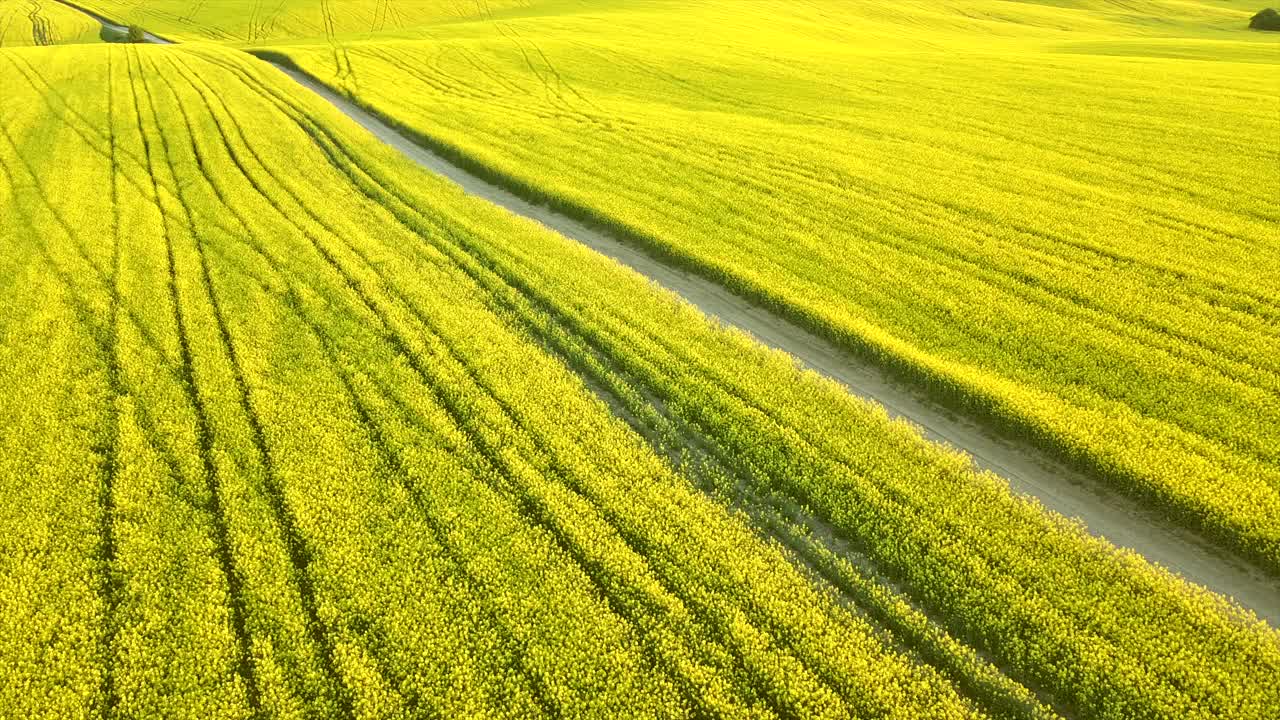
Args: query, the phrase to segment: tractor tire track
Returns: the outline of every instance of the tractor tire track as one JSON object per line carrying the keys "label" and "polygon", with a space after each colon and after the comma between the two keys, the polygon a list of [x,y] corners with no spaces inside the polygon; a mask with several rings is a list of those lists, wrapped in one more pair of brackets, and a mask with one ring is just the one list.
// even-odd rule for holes
{"label": "tractor tire track", "polygon": [[[357,416],[381,462],[411,498],[434,540],[454,568],[470,595],[482,599],[490,590],[468,569],[464,554],[451,539],[447,528],[434,509],[435,504],[426,498],[401,454],[386,436],[380,423],[376,420],[357,389],[349,370],[344,367],[332,336],[307,316],[298,297],[291,291],[287,298],[297,317],[303,320],[324,351],[329,364],[339,379]],[[516,672],[526,680],[537,703],[547,718],[562,718],[564,713],[555,701],[545,678],[525,661],[527,641],[520,641],[502,615],[489,603],[482,603],[484,613],[505,645],[511,649],[511,661]]]}
{"label": "tractor tire track", "polygon": [[[227,322],[206,253],[205,239],[187,208],[188,221],[196,245],[205,296],[212,310],[225,359],[231,369],[238,394],[238,403],[250,427],[252,442],[264,471],[268,498],[278,530],[292,566],[290,576],[303,608],[312,642],[319,651],[322,668],[337,694],[337,699],[343,717],[354,717],[355,712],[351,692],[344,691],[345,685],[334,658],[334,646],[320,617],[316,586],[311,566],[314,551],[306,541],[285,495],[283,483],[268,445],[263,424],[253,404],[250,389]],[[171,83],[154,63],[155,73],[165,84],[183,115],[193,153],[201,167],[205,167],[205,159],[197,143],[188,110]],[[231,206],[227,197],[206,175],[201,176],[226,208]],[[236,219],[247,234],[253,232],[239,215]],[[182,199],[184,209],[189,206]]]}
{"label": "tractor tire track", "polygon": [[[190,344],[187,318],[180,299],[176,259],[172,235],[167,218],[162,224],[168,268],[168,288],[173,318],[179,341],[182,383],[188,402],[194,411],[199,450],[209,497],[208,511],[214,526],[216,555],[228,588],[227,600],[238,648],[237,673],[244,682],[247,704],[256,717],[262,715],[262,698],[257,676],[251,638],[247,629],[243,582],[236,565],[231,542],[229,524],[222,498],[221,480],[213,454],[213,437],[206,407],[195,376],[195,364]],[[157,168],[151,140],[147,138],[137,86],[140,81],[146,96],[151,117],[158,128],[162,127],[146,80],[135,80],[131,61],[129,74],[136,121],[154,179]],[[153,190],[156,203],[160,204],[160,186],[155,182]],[[164,150],[166,162],[170,163],[166,144]],[[161,143],[167,143],[161,131]]]}
{"label": "tractor tire track", "polygon": [[49,36],[49,32],[45,20],[40,14],[41,7],[38,0],[31,0],[27,16],[31,27],[33,45],[38,46],[46,46],[52,44],[53,40]]}
{"label": "tractor tire track", "polygon": [[[83,274],[69,271],[52,254],[50,240],[39,234],[40,240],[36,249],[51,273],[61,283],[72,312],[104,366],[110,367],[114,357],[118,368],[118,351],[113,344],[118,342],[118,336],[96,319],[98,313],[79,281]],[[164,436],[155,420],[141,403],[132,403],[133,417],[142,432],[142,439],[156,454],[165,465],[170,477],[181,480],[185,478],[185,472],[173,449],[163,442]],[[31,186],[48,212],[53,215],[72,246],[77,248],[81,262],[89,263],[80,240],[55,208],[47,200],[47,195],[32,167],[21,155],[15,155],[33,181]],[[113,594],[106,601],[115,601],[114,610],[119,610],[126,579],[104,569],[98,585],[100,592]],[[114,717],[120,697],[115,682],[115,676],[103,677],[102,688],[104,702],[99,709],[102,717]],[[106,646],[121,628],[125,620],[117,616],[109,619],[98,644],[108,661],[113,650]],[[121,371],[115,375],[119,397],[138,396],[139,389],[129,385]],[[102,531],[109,533],[112,562],[118,558],[114,522]],[[33,218],[19,202],[12,205],[26,225],[35,227]],[[0,155],[0,170],[7,181],[16,188],[15,179]],[[207,504],[191,497],[179,497],[191,507],[207,510]],[[17,153],[20,148],[1,124],[0,135]],[[108,497],[101,497],[102,501],[110,504],[114,521],[114,492]],[[115,317],[119,317],[119,305],[115,305]],[[115,477],[110,477],[114,491]],[[100,514],[100,528],[105,517]],[[120,417],[117,411],[114,417],[118,422]],[[110,664],[104,671],[110,673]]]}
{"label": "tractor tire track", "polygon": [[108,54],[107,76],[108,132],[110,138],[112,171],[110,198],[112,217],[111,300],[108,324],[108,380],[111,404],[103,453],[104,459],[102,483],[99,500],[101,510],[99,524],[102,583],[101,589],[104,605],[103,635],[100,641],[100,651],[103,657],[103,719],[110,720],[118,701],[115,685],[114,655],[122,590],[121,584],[115,573],[117,550],[115,533],[116,513],[115,488],[119,465],[119,430],[120,422],[119,403],[125,393],[119,356],[119,320],[121,302],[120,281],[122,260],[121,235],[121,211],[119,198],[117,145],[115,136],[114,67],[115,52]]}
{"label": "tractor tire track", "polygon": [[[72,225],[62,212],[45,200],[48,195],[42,191],[41,201],[66,235],[80,258],[88,267],[90,274],[109,295],[114,282],[110,273],[99,261],[94,259],[83,238],[74,231]],[[160,368],[176,380],[180,379],[179,367],[172,362],[160,341],[133,308],[126,306],[119,307],[133,329],[138,332],[144,343],[160,360]],[[98,150],[78,122],[71,121],[64,119],[64,127],[70,127],[96,153],[109,162],[118,170],[122,170],[118,155],[113,159],[111,150]],[[144,196],[152,191],[149,182],[145,188],[141,182],[122,171],[117,177],[127,180],[134,189]],[[43,188],[33,166],[19,154],[17,156],[23,164],[28,174]],[[102,139],[109,147],[116,141],[112,135]],[[40,92],[46,101],[51,92]],[[79,114],[75,115],[85,123],[90,122]],[[141,159],[128,155],[137,162]],[[146,171],[145,165],[140,165],[141,170]],[[9,57],[1,53],[0,57]],[[105,334],[105,329],[99,329]]]}
{"label": "tractor tire track", "polygon": [[[102,133],[95,122],[81,113],[65,95],[42,76],[24,55],[16,53],[4,53],[0,57],[9,60],[17,70],[37,92],[48,111],[62,119],[65,125],[78,135],[90,150],[105,160],[111,160],[111,139],[109,135]],[[149,175],[146,160],[134,152],[117,148],[117,153],[124,152],[124,157],[132,162],[132,168],[142,175]],[[135,189],[144,194],[150,190],[150,180],[145,183],[135,178],[125,170],[122,175]],[[164,190],[174,192],[175,188],[163,183]],[[61,108],[61,112],[54,104],[53,99]],[[124,169],[124,165],[116,164],[118,168]]]}

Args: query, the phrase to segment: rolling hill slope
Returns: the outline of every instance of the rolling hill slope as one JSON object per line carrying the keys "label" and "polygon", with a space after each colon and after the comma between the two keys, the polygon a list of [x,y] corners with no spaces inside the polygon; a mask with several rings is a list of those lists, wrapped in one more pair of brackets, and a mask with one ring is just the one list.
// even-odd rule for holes
{"label": "rolling hill slope", "polygon": [[90,18],[53,0],[0,0],[0,48],[11,48],[29,46],[42,46],[73,43],[98,42],[102,27]]}

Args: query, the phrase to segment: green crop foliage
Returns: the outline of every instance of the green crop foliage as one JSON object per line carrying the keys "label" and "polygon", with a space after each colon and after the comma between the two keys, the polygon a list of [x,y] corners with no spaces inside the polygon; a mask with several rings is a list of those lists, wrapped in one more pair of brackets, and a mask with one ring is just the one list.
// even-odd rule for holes
{"label": "green crop foliage", "polygon": [[1272,570],[1280,570],[1280,255],[1275,78],[1280,59],[1273,38],[1246,29],[1254,5],[1244,2],[894,2],[612,3],[581,12],[535,10],[503,20],[435,25],[417,38],[352,38],[341,50],[305,41],[269,49],[452,157],[527,196],[579,216],[791,316],[961,408],[1007,427]]}
{"label": "green crop foliage", "polygon": [[241,52],[196,44],[189,47],[108,46],[0,52],[7,101],[0,108],[0,443],[0,570],[0,715],[18,717],[866,717],[1110,717],[1267,718],[1280,701],[1280,633],[1235,607],[1053,517],[872,406],[703,316],[607,259],[485,203],[420,169],[274,70]]}
{"label": "green crop foliage", "polygon": [[0,48],[9,48],[91,42],[98,41],[102,30],[100,24],[81,13],[52,0],[0,0]]}

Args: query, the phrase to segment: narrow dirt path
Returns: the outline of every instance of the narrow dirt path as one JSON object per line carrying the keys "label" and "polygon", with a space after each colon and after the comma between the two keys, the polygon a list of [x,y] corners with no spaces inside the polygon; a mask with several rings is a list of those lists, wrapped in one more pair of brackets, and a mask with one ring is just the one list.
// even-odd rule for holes
{"label": "narrow dirt path", "polygon": [[[721,323],[745,331],[769,347],[787,352],[802,364],[846,386],[853,395],[882,404],[892,416],[906,419],[919,427],[924,436],[968,453],[976,465],[1007,480],[1015,492],[1037,499],[1047,509],[1082,521],[1090,533],[1133,551],[1199,585],[1230,597],[1280,629],[1280,584],[1266,572],[1184,528],[1178,527],[1134,500],[1032,446],[936,402],[922,389],[903,383],[879,367],[707,279],[675,267],[635,247],[541,205],[533,204],[433,153],[315,79],[291,67],[264,59],[302,86],[314,92],[378,138],[428,170],[448,178],[470,193],[616,260],[681,297]],[[57,0],[91,16],[113,30],[123,27],[65,0]],[[147,33],[147,42],[166,44],[171,41]]]}

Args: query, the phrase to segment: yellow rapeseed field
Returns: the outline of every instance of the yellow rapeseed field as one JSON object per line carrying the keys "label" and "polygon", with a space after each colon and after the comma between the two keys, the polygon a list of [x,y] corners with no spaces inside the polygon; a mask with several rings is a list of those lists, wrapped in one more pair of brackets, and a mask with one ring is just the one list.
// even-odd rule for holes
{"label": "yellow rapeseed field", "polygon": [[83,5],[183,44],[0,48],[0,718],[1019,718],[1273,718],[1280,703],[1280,630],[1246,610],[1056,516],[921,432],[592,250],[461,190],[368,133],[337,109],[243,49],[293,63],[467,166],[801,321],[972,413],[1017,430],[1280,575],[1280,283],[1275,40],[1242,29],[1253,9],[1238,0],[998,2],[994,0],[538,0],[427,2],[400,0],[84,0]]}
{"label": "yellow rapeseed field", "polygon": [[435,26],[415,40],[351,39],[340,53],[302,41],[272,51],[472,167],[538,200],[571,212],[797,318],[964,409],[1005,425],[1273,569],[1280,570],[1280,209],[1278,41],[1275,35],[1247,30],[1251,5],[1244,2],[1091,1],[1047,3],[974,0],[863,2],[675,2],[548,5],[546,12]]}

